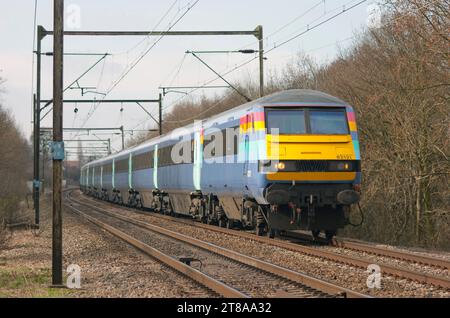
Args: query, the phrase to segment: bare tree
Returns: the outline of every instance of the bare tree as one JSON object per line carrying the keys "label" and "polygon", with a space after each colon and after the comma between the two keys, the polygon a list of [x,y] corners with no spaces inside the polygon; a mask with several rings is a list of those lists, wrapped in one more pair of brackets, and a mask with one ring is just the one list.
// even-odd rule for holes
{"label": "bare tree", "polygon": [[[20,202],[24,200],[24,196],[26,192],[26,181],[29,176],[30,158],[30,149],[27,142],[20,132],[10,114],[0,105],[0,187],[0,224],[12,223],[16,217]],[[0,79],[0,84],[4,82]],[[0,226],[0,233],[2,227]]]}

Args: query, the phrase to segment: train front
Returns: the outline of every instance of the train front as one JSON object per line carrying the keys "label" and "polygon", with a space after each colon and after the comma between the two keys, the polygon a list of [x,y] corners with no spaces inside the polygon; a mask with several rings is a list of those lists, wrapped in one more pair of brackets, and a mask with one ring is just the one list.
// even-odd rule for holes
{"label": "train front", "polygon": [[337,229],[344,227],[348,222],[351,205],[359,202],[360,194],[361,166],[359,144],[354,110],[348,105],[336,106],[332,104],[325,105],[321,104],[312,106],[278,105],[265,107],[267,159],[259,161],[259,171],[265,175],[267,185],[264,191],[264,197],[271,207],[268,215],[270,227],[274,229],[300,229],[311,230],[316,237],[323,230],[329,239],[336,234]]}

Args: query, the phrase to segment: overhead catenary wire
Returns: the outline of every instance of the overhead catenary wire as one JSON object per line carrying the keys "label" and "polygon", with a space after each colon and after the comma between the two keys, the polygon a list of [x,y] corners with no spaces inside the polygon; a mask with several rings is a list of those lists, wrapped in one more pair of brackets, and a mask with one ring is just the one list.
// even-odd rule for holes
{"label": "overhead catenary wire", "polygon": [[[278,45],[266,52],[266,54],[289,42],[314,29],[328,22],[342,14],[358,6],[367,1],[368,0],[363,0],[350,7],[344,8],[342,12],[338,13],[327,19],[317,24],[303,32],[292,37]],[[224,99],[224,97],[213,105],[195,116],[181,120],[177,121],[164,121],[167,123],[180,123],[197,119],[200,116],[204,114],[218,106]],[[222,74],[222,76],[226,75],[256,59],[257,58],[253,58],[249,60],[234,68],[226,73]],[[423,6],[416,9],[421,10],[429,6],[438,1],[439,0],[435,0]],[[388,24],[395,22],[404,18],[404,15],[386,22]],[[347,41],[356,37],[357,35],[352,36],[337,42],[342,42]],[[333,43],[315,49],[309,50],[312,51],[316,50],[335,44]],[[210,81],[203,85],[207,85],[219,78],[215,79]],[[174,104],[172,104],[167,107],[170,107]]]}
{"label": "overhead catenary wire", "polygon": [[[368,1],[369,0],[362,0],[350,6],[346,7],[349,4],[355,2],[355,0],[351,0],[353,1],[348,2],[342,6],[342,11],[341,11],[322,21],[312,26],[308,25],[306,30],[299,33],[279,43],[264,53],[267,54],[288,43],[307,33],[312,31],[320,26],[325,24],[335,19],[345,13],[355,8]],[[169,105],[165,106],[162,110],[166,110],[172,107],[188,96],[195,92],[212,83],[220,78],[219,76],[204,83],[200,86],[191,90],[185,95]],[[193,120],[213,109],[219,105],[223,100],[223,98],[217,102],[213,105],[200,113],[192,117],[177,121],[164,121],[167,123],[181,123]],[[256,56],[236,66],[229,70],[219,75],[225,76],[237,70],[250,63],[259,57]],[[141,126],[147,122],[147,119],[137,125],[134,129]],[[332,9],[327,13],[336,11],[336,9]],[[316,21],[317,19],[313,20]]]}
{"label": "overhead catenary wire", "polygon": [[[306,29],[308,29],[310,25],[322,19],[323,17],[328,16],[335,12],[344,10],[345,11],[348,7],[353,5],[356,2],[358,2],[358,0],[351,0],[347,2],[336,6],[331,9],[327,10],[325,9],[323,13],[317,17],[307,23],[306,26],[302,26],[302,27],[290,33],[291,34],[286,37],[288,38],[292,36],[297,34],[306,27]],[[274,47],[276,45],[277,41],[272,41]]]}
{"label": "overhead catenary wire", "polygon": [[[282,46],[307,33],[312,31],[320,26],[329,22],[335,19],[345,13],[359,6],[369,0],[362,0],[357,3],[352,5],[346,8],[346,5],[355,1],[356,0],[352,0],[343,6],[342,11],[341,11],[326,19],[312,26],[310,26],[304,31],[284,41],[265,52],[267,54]],[[212,79],[193,89],[172,103],[164,107],[163,106],[163,110],[167,110],[186,98],[196,91],[201,89],[217,80],[221,77],[225,76],[237,70],[250,63],[258,58],[258,56],[254,57],[249,59],[227,71]],[[223,98],[216,103],[210,107],[198,114],[189,118],[177,121],[164,121],[167,123],[181,123],[193,120],[213,109],[219,105],[223,100]],[[134,129],[141,126],[148,121],[146,120],[138,124]],[[336,10],[331,10],[332,12]]]}
{"label": "overhead catenary wire", "polygon": [[[318,2],[306,10],[304,11],[299,15],[294,18],[287,23],[276,30],[265,37],[266,39],[266,46],[267,44],[267,39],[274,36],[276,34],[277,34],[300,19],[301,18],[305,16],[309,13],[311,13],[311,12],[322,4],[324,4],[325,6],[326,0],[319,0]],[[247,44],[239,48],[241,49],[256,45],[258,44],[258,41],[254,41],[252,42]]]}
{"label": "overhead catenary wire", "polygon": [[[168,15],[175,5],[179,0],[175,0],[169,8],[162,17],[153,28],[153,29],[142,41],[132,48],[123,53],[117,53],[111,54],[113,59],[114,59],[114,57],[118,55],[125,54],[127,55],[127,61],[128,59],[128,55],[131,51],[142,43],[151,36],[151,35],[159,26]],[[84,126],[93,114],[99,105],[99,103],[95,104],[96,103],[93,103],[87,114],[82,123],[82,127]],[[97,87],[99,86],[103,75],[105,64],[103,64],[102,72],[98,83],[97,82]],[[75,136],[79,136],[79,132],[77,132]],[[107,94],[103,94],[105,99]],[[129,66],[128,62],[127,64],[127,68]],[[111,82],[111,86],[112,84],[114,82]],[[114,62],[113,65],[114,67]]]}
{"label": "overhead catenary wire", "polygon": [[[119,80],[115,82],[111,82],[111,86],[103,96],[103,99],[105,99],[119,83],[119,82],[125,78],[128,74],[145,56],[164,36],[163,34],[157,41],[155,41],[153,45],[148,49],[141,56],[134,64],[134,66],[126,71],[120,76]],[[144,40],[150,37],[172,10],[174,6],[179,0],[175,0],[169,8],[162,17],[153,28],[151,32],[144,38]],[[91,107],[86,117],[83,121],[81,127],[84,127],[89,119],[95,112],[98,107],[99,107],[100,103],[94,104]],[[197,0],[194,5],[188,8],[184,15],[174,23],[172,19],[169,23],[169,30],[175,26],[181,19],[199,0]],[[124,53],[126,53],[128,58],[128,54],[133,48]],[[112,59],[118,54],[112,54]],[[78,136],[79,132],[75,135]],[[127,62],[127,68],[129,65]]]}
{"label": "overhead catenary wire", "polygon": [[[359,2],[347,8],[344,7],[341,11],[326,19],[318,23],[295,35],[266,51],[265,54],[267,54],[284,45],[292,41],[305,34],[314,30],[320,26],[333,20],[345,13],[357,7],[363,3],[369,0],[360,0]],[[218,76],[206,82],[197,88],[191,90],[184,96],[178,99],[174,102],[164,108],[165,111],[178,103],[189,95],[198,90],[206,86],[219,79],[220,77]],[[236,66],[226,72],[221,74],[222,77],[227,75],[247,65],[258,58],[258,56],[255,56]]]}
{"label": "overhead catenary wire", "polygon": [[[115,56],[128,54],[139,46],[151,37],[149,36],[154,32],[149,32],[149,35],[146,36],[140,41],[132,47],[126,51],[115,53],[114,54]],[[180,1],[181,0],[175,0],[169,7],[168,9],[158,22],[153,28],[154,31],[162,22],[168,15],[172,10],[176,3]],[[179,11],[177,12],[180,12],[180,9],[178,9]]]}
{"label": "overhead catenary wire", "polygon": [[[82,78],[94,68],[103,60],[110,54],[106,53],[103,56],[92,65],[84,72],[66,87],[63,91],[64,92],[66,92],[68,90]],[[49,102],[40,110],[44,109],[52,103],[53,101]],[[42,117],[41,120],[43,120],[51,110],[47,113],[47,114]],[[38,105],[39,107],[41,106],[39,105]]]}
{"label": "overhead catenary wire", "polygon": [[341,12],[339,12],[328,18],[310,27],[306,30],[295,35],[284,41],[279,44],[276,45],[272,48],[267,51],[266,54],[290,42],[307,33],[328,22],[336,18],[350,10],[351,10],[368,1],[369,0],[362,0],[347,8],[344,7]]}
{"label": "overhead catenary wire", "polygon": [[[99,88],[99,87],[104,75],[105,67],[106,63],[106,59],[103,59],[103,61],[101,71],[99,77],[97,81],[96,87],[98,92]],[[95,105],[92,105],[89,111],[91,111],[94,106]],[[75,133],[75,137],[77,137],[79,133],[77,133],[79,132]],[[70,134],[73,136],[73,133]]]}
{"label": "overhead catenary wire", "polygon": [[[124,73],[112,86],[106,93],[107,95],[118,86],[119,83],[138,65],[142,60],[165,36],[165,34],[162,34],[145,52],[138,57]],[[167,32],[174,28],[178,23],[200,0],[196,0],[192,5],[188,7],[184,13],[172,24],[169,27],[166,31]]]}
{"label": "overhead catenary wire", "polygon": [[[125,78],[148,54],[165,36],[164,32],[145,52],[138,57],[124,73],[120,76],[118,80],[114,82],[110,88],[107,91],[103,97],[104,100]],[[200,0],[196,0],[192,5],[189,5],[182,15],[177,18],[175,22],[171,22],[166,32],[168,32],[174,28],[186,15],[191,9],[195,7]],[[88,115],[87,119],[83,122],[82,127],[83,127],[98,107],[99,103],[95,106],[95,110]]]}
{"label": "overhead catenary wire", "polygon": [[276,30],[268,35],[267,36],[268,38],[280,32],[285,29],[289,26],[296,22],[318,7],[323,4],[325,5],[326,0],[319,0],[317,3],[290,21],[286,24]]}
{"label": "overhead catenary wire", "polygon": [[[300,52],[302,53],[306,53],[313,52],[319,50],[348,41],[356,38],[361,35],[357,34],[356,34],[349,37],[335,41],[331,43],[325,44],[319,47],[314,48],[304,51]],[[387,25],[388,25],[394,22],[402,19],[406,17],[404,16],[400,16],[398,17],[388,21],[383,22]],[[440,0],[434,0],[422,6],[418,8],[417,9],[417,10],[421,10],[433,4]],[[376,1],[371,2],[376,4]],[[294,54],[289,54],[290,57]]]}
{"label": "overhead catenary wire", "polygon": [[[305,31],[288,38],[284,41],[275,46],[265,53],[267,54],[283,45],[292,41],[315,28],[331,20],[356,6],[358,6],[367,1],[361,1],[353,6],[348,8],[344,8],[344,11],[337,14],[325,20],[314,26],[309,28]],[[237,69],[249,63],[256,59],[254,58],[248,61],[247,61],[227,72],[232,72]],[[171,123],[176,123],[183,122],[189,120],[195,119],[196,118],[191,118],[181,121],[174,121],[170,122],[166,121],[166,122]],[[340,42],[346,41],[355,37],[356,36],[349,37],[339,41]],[[220,101],[214,105],[210,108],[201,113],[202,114],[210,109],[215,107]],[[433,1],[420,8],[421,9],[437,1]],[[216,78],[203,85],[205,86],[213,81],[219,79]],[[172,106],[177,103],[174,103],[170,105],[165,107],[164,110]],[[140,123],[137,127],[138,127],[147,121]],[[317,48],[318,50],[329,45]],[[392,23],[393,19],[387,23]],[[199,114],[195,117],[197,117],[201,114]],[[312,51],[317,49],[313,49]],[[403,17],[398,17],[401,18]]]}
{"label": "overhead catenary wire", "polygon": [[246,100],[248,101],[248,102],[252,100],[228,81],[223,77],[216,71],[200,58],[193,52],[188,52],[191,54],[196,58],[204,65],[214,73],[220,77],[225,83],[227,83],[230,88],[232,88],[232,89]]}
{"label": "overhead catenary wire", "polygon": [[175,81],[178,77],[186,60],[188,54],[184,53],[183,57],[180,63],[178,63],[175,67],[169,74],[160,84],[159,86],[162,87],[164,82],[173,74],[174,74],[168,86],[172,86]]}

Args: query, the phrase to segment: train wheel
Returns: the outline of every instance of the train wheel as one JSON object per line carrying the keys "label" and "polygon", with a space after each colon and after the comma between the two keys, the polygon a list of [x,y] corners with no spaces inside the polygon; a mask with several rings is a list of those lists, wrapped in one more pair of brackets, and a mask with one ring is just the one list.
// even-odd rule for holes
{"label": "train wheel", "polygon": [[321,230],[312,230],[312,235],[314,239],[314,240],[318,240],[319,238],[319,237]]}
{"label": "train wheel", "polygon": [[222,218],[221,218],[218,223],[218,226],[222,228],[224,228],[226,225],[226,221]]}
{"label": "train wheel", "polygon": [[259,236],[264,236],[265,232],[265,231],[264,227],[257,226],[256,229],[256,235]]}
{"label": "train wheel", "polygon": [[228,219],[226,224],[226,228],[231,229],[234,227],[234,222],[232,220]]}
{"label": "train wheel", "polygon": [[135,208],[140,209],[142,209],[142,202],[140,198],[136,198],[135,203]]}
{"label": "train wheel", "polygon": [[325,232],[326,240],[329,242],[331,242],[336,234],[338,232],[335,230],[326,230]]}
{"label": "train wheel", "polygon": [[275,239],[276,234],[276,230],[274,229],[272,229],[270,228],[267,233],[267,235],[268,237],[273,239],[274,237]]}

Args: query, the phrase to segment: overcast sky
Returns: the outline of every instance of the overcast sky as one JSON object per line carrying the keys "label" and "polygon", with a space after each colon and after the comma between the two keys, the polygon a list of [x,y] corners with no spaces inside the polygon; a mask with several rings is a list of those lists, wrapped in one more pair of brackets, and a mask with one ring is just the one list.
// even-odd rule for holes
{"label": "overcast sky", "polygon": [[[344,5],[348,8],[360,0],[227,0],[200,0],[175,26],[172,30],[252,30],[260,23],[264,28],[266,50],[341,11]],[[162,85],[191,86],[200,85],[216,76],[191,56],[185,54],[185,50],[235,50],[243,47],[257,49],[256,39],[251,36],[216,37],[164,37],[111,92],[107,98],[154,99],[158,97],[158,87]],[[20,127],[26,136],[31,135],[32,63],[34,0],[9,1],[0,0],[0,76],[6,80],[0,96],[2,105],[12,111]],[[196,0],[94,0],[66,1],[66,31],[75,26],[83,30],[155,30],[165,30],[182,15]],[[371,0],[267,54],[266,71],[279,71],[300,51],[306,52],[322,62],[332,59],[336,54],[338,45],[345,47],[351,44],[349,38],[366,26],[372,1]],[[109,56],[80,81],[80,85],[96,87],[96,92],[106,92],[142,53],[147,50],[158,37],[87,38],[83,37],[66,37],[65,42],[65,52],[109,53],[114,55]],[[65,104],[64,127],[118,127],[123,125],[128,129],[154,128],[150,119],[137,105],[124,105],[124,111],[120,113],[121,105],[101,105],[93,111],[93,105],[78,105],[79,111],[75,116],[75,105]],[[78,57],[65,56],[64,78],[66,86],[90,67],[99,57]],[[220,72],[228,70],[253,56],[238,54],[201,55],[213,68]],[[52,30],[52,0],[38,0],[37,24]],[[42,99],[51,98],[52,78],[52,59],[43,56]],[[257,79],[258,64],[257,60],[227,76],[229,80],[252,78]],[[183,95],[169,94],[163,102],[166,110]],[[81,99],[80,91],[69,89],[64,98]],[[43,40],[43,52],[52,51],[52,37]],[[200,90],[192,95],[220,93],[220,89],[213,91]],[[42,127],[51,127],[51,115],[43,121]],[[156,105],[145,105],[150,112],[157,114]],[[80,25],[76,25],[78,8],[80,12]],[[116,138],[114,145],[118,150],[120,138]],[[212,85],[224,85],[219,79]],[[102,97],[90,94],[83,98]]]}

